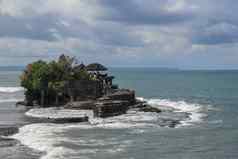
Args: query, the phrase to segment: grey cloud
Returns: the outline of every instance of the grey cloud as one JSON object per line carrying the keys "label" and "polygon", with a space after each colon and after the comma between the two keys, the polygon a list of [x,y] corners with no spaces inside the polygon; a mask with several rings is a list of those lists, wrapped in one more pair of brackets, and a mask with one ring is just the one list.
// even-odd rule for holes
{"label": "grey cloud", "polygon": [[46,40],[50,41],[55,39],[55,38],[52,34],[49,29],[55,26],[55,22],[58,20],[54,17],[49,15],[46,15],[37,17],[29,18],[18,18],[10,16],[0,16],[1,29],[0,30],[0,37],[14,37],[39,40]]}
{"label": "grey cloud", "polygon": [[[71,52],[74,54],[80,53],[91,58],[98,58],[107,55],[109,62],[112,58],[116,59],[122,55],[122,61],[128,57],[136,57],[143,60],[145,59],[158,61],[152,57],[158,57],[162,59],[176,58],[182,54],[198,54],[206,49],[215,46],[219,48],[224,44],[229,44],[234,45],[238,43],[238,16],[235,14],[238,8],[238,0],[151,0],[86,0],[74,1],[62,0],[60,4],[57,0],[39,0],[39,2],[34,0],[4,0],[4,4],[0,2],[0,41],[0,56],[5,52],[11,52],[11,55],[20,54],[24,57],[32,57],[45,56],[39,52]],[[27,40],[26,45],[21,39]],[[10,44],[11,47],[6,48],[5,46]],[[238,50],[236,46],[232,51]],[[199,47],[194,47],[194,45],[199,45]],[[16,43],[16,45],[11,44]]]}
{"label": "grey cloud", "polygon": [[70,20],[67,22],[71,26],[66,26],[63,24],[66,20],[62,17],[58,17],[55,15],[40,15],[42,16],[37,16],[25,18],[18,18],[10,16],[0,16],[1,29],[0,30],[0,37],[4,37],[21,38],[36,40],[55,41],[61,40],[67,38],[77,38],[85,40],[89,40],[106,45],[136,46],[143,45],[143,43],[139,37],[135,35],[125,27],[117,24],[117,25],[109,23],[101,22],[96,25],[89,25],[79,19],[74,21]]}
{"label": "grey cloud", "polygon": [[196,31],[195,32],[192,36],[192,39],[193,43],[197,44],[214,45],[229,43],[237,43],[238,41],[238,26],[236,25],[223,22],[221,23],[213,24],[208,26],[204,26],[204,27]]}
{"label": "grey cloud", "polygon": [[173,12],[170,12],[164,8],[168,1],[160,0],[153,0],[143,1],[139,0],[123,1],[101,0],[103,1],[100,1],[102,6],[107,10],[108,14],[103,17],[104,20],[115,21],[128,24],[145,25],[159,25],[163,24],[165,25],[183,22],[191,20],[195,15],[194,15],[192,11],[185,10]]}

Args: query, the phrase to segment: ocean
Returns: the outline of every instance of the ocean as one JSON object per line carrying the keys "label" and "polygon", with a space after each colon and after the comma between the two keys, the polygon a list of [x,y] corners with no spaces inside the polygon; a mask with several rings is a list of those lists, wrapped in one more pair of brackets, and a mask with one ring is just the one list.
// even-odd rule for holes
{"label": "ocean", "polygon": [[[165,111],[159,114],[151,113],[129,111],[128,114],[104,119],[92,118],[86,123],[63,124],[43,123],[34,121],[30,116],[36,114],[54,114],[55,110],[51,108],[47,110],[38,109],[30,112],[27,108],[14,106],[16,102],[24,98],[24,90],[20,87],[19,78],[21,71],[18,69],[8,69],[7,67],[0,70],[0,159],[7,159],[88,159],[145,159],[143,158],[153,159],[238,159],[238,71],[231,70],[213,71],[205,71],[175,70],[152,68],[113,68],[108,71],[116,77],[114,82],[122,88],[128,88],[136,90],[137,99],[143,100],[156,107],[162,107]],[[169,127],[170,120],[180,120],[179,124],[174,128]],[[62,110],[61,115],[69,115],[76,112]],[[9,132],[15,128],[19,128],[19,132],[15,131]]]}

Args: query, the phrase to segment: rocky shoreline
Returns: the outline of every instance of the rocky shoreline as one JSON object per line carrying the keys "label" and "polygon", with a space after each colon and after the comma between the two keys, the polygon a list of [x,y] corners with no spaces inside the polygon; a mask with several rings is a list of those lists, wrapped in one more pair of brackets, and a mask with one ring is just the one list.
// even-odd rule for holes
{"label": "rocky shoreline", "polygon": [[80,113],[75,116],[70,116],[66,117],[58,116],[57,118],[53,116],[44,116],[44,114],[37,114],[36,118],[40,118],[43,121],[54,123],[66,123],[85,122],[89,121],[89,115],[83,111],[86,110],[90,111],[94,118],[106,118],[126,114],[129,109],[136,109],[136,111],[146,112],[161,113],[160,109],[153,107],[142,101],[136,100],[135,90],[126,89],[122,89],[117,85],[113,83],[114,76],[110,75],[106,67],[99,63],[92,63],[85,66],[83,63],[79,64],[75,58],[62,54],[58,59],[49,62],[40,60],[27,65],[21,76],[21,85],[25,90],[25,101],[17,102],[16,105],[20,105],[29,106],[30,110],[36,108],[56,108],[70,110],[76,110]]}
{"label": "rocky shoreline", "polygon": [[[109,95],[105,95],[102,97],[95,100],[85,100],[70,102],[64,105],[59,107],[60,108],[71,110],[75,110],[82,111],[82,113],[82,114],[72,117],[74,116],[66,117],[57,117],[57,118],[53,116],[51,117],[41,117],[41,115],[40,115],[36,118],[40,118],[40,121],[42,122],[61,123],[59,124],[66,123],[86,122],[90,119],[86,112],[85,114],[83,111],[87,110],[92,112],[94,117],[104,118],[116,116],[124,114],[126,114],[129,109],[134,109],[138,111],[145,112],[149,112],[160,113],[161,111],[159,108],[153,107],[149,105],[145,102],[138,100],[136,100],[135,96],[135,92],[127,89],[119,89]],[[24,102],[19,102],[16,104],[24,105]],[[34,107],[42,108],[43,107],[37,106]],[[35,118],[37,117],[33,117],[31,118]]]}

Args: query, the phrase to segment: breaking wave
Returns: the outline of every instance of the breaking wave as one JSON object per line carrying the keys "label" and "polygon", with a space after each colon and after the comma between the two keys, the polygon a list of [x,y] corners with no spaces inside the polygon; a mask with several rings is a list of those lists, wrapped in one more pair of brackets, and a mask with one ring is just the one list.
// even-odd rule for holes
{"label": "breaking wave", "polygon": [[40,108],[32,109],[26,112],[25,114],[28,116],[38,118],[49,118],[53,119],[62,118],[67,118],[82,117],[87,115],[88,116],[93,116],[91,111],[89,110],[77,110],[65,109],[57,107],[53,107],[49,108]]}
{"label": "breaking wave", "polygon": [[12,93],[22,91],[25,89],[21,87],[0,87],[0,92],[3,93]]}
{"label": "breaking wave", "polygon": [[[98,147],[102,148],[104,153],[111,154],[121,152],[125,150],[127,146],[132,145],[130,140],[123,141],[119,141],[113,138],[105,138],[101,139],[94,136],[85,136],[77,137],[67,136],[68,133],[71,133],[71,131],[82,129],[89,129],[94,128],[83,124],[62,124],[41,123],[33,124],[23,126],[19,129],[19,133],[10,137],[19,140],[25,145],[38,151],[45,152],[45,155],[40,158],[43,159],[56,159],[75,158],[82,157],[88,158],[89,155],[94,155],[98,151]],[[68,147],[63,144],[67,143],[75,146],[75,149]],[[76,134],[80,134],[79,130]]]}
{"label": "breaking wave", "polygon": [[145,99],[140,97],[139,100],[145,101],[149,104],[153,106],[158,107],[161,109],[171,109],[175,112],[181,112],[188,113],[190,117],[180,122],[182,126],[191,125],[195,123],[199,123],[202,122],[203,118],[207,116],[206,113],[209,109],[212,109],[212,107],[210,106],[201,105],[196,103],[190,103],[183,101],[173,101],[166,99]]}
{"label": "breaking wave", "polygon": [[[51,117],[55,118],[60,117],[77,117],[85,114],[89,116],[89,122],[74,124],[63,124],[41,123],[26,125],[20,128],[18,133],[12,136],[12,138],[20,140],[23,144],[40,151],[47,152],[41,159],[60,158],[69,158],[69,153],[72,158],[82,155],[94,154],[97,151],[92,148],[95,148],[95,144],[104,145],[115,145],[122,142],[122,141],[107,141],[107,139],[102,140],[98,138],[92,141],[92,137],[83,136],[83,138],[75,138],[64,136],[72,130],[83,131],[81,130],[100,129],[126,129],[135,133],[145,132],[150,130],[152,128],[156,128],[167,127],[173,121],[179,121],[181,126],[186,126],[201,122],[206,115],[207,107],[199,104],[189,103],[182,101],[173,101],[166,99],[151,99],[137,98],[146,102],[151,105],[163,109],[162,113],[156,114],[158,113],[141,112],[134,110],[127,111],[127,114],[103,119],[101,118],[94,118],[91,111],[70,110],[57,108],[46,108],[32,109],[25,114],[28,116],[42,118],[46,118]],[[126,145],[133,144],[129,141],[123,141],[124,142],[123,146],[119,145],[115,148],[102,150],[105,152],[110,153],[122,152],[126,147]],[[69,143],[80,146],[85,145],[86,149],[79,149],[75,150],[65,146],[61,143]]]}
{"label": "breaking wave", "polygon": [[12,102],[16,102],[21,100],[23,99],[11,98],[9,99],[0,99],[0,103],[5,103]]}
{"label": "breaking wave", "polygon": [[0,103],[15,102],[23,100],[24,98],[23,91],[25,90],[21,87],[0,87]]}

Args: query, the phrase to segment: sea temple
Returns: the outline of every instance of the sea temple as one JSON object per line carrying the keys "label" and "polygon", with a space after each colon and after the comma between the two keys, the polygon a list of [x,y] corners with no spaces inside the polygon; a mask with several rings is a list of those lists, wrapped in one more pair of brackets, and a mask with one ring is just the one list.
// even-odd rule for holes
{"label": "sea temple", "polygon": [[79,64],[76,59],[62,54],[57,61],[46,62],[44,61],[38,61],[28,65],[21,76],[21,86],[25,88],[25,100],[22,102],[18,102],[17,104],[25,105],[31,107],[38,107],[42,108],[49,107],[62,107],[65,109],[88,110],[92,110],[95,117],[101,117],[103,118],[122,114],[126,113],[129,108],[137,108],[141,111],[160,112],[159,108],[154,108],[140,101],[136,100],[134,90],[118,88],[118,85],[113,84],[114,77],[108,74],[106,67],[98,63],[93,63],[85,66],[83,63]]}

